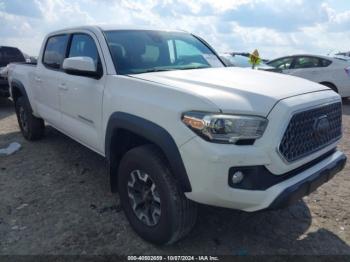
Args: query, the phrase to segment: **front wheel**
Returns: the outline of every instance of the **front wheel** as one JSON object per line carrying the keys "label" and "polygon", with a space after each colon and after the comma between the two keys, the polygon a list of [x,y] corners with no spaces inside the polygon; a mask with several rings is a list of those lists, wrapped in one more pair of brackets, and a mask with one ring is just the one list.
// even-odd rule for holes
{"label": "front wheel", "polygon": [[197,205],[185,197],[171,173],[161,152],[154,145],[146,145],[132,149],[125,154],[120,164],[118,178],[118,189],[122,206],[129,221],[134,230],[144,239],[155,244],[170,244],[175,242],[188,234],[195,224],[197,215]]}

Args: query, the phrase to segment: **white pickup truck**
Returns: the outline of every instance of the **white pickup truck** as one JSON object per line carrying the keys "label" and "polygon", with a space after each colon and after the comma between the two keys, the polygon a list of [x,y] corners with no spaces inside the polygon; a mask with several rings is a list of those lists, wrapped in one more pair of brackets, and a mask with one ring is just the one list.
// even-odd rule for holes
{"label": "white pickup truck", "polygon": [[325,86],[291,76],[248,69],[225,67],[215,51],[202,39],[186,32],[178,31],[86,26],[53,32],[46,37],[42,46],[37,65],[13,64],[9,73],[10,92],[14,102],[20,128],[26,140],[35,140],[43,137],[45,124],[52,126],[106,158],[109,166],[111,189],[118,192],[125,213],[135,231],[146,240],[159,244],[170,244],[185,236],[195,224],[197,212],[197,203],[249,211],[280,208],[292,203],[311,192],[332,177],[344,167],[347,158],[336,147],[342,135],[342,106],[340,96]]}

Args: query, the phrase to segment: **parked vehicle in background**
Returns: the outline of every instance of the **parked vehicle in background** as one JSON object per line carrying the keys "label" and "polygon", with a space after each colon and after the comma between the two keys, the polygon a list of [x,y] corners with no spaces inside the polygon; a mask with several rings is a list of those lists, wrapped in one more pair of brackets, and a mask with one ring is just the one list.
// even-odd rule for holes
{"label": "parked vehicle in background", "polygon": [[330,88],[341,95],[343,97],[350,97],[350,63],[345,59],[337,57],[332,57],[317,55],[294,55],[292,56],[282,57],[269,61],[267,64],[276,68],[281,69],[283,73],[304,78],[324,85]]}
{"label": "parked vehicle in background", "polygon": [[[243,56],[249,58],[251,55],[251,53],[245,52],[229,52],[229,54],[234,55],[238,55]],[[266,62],[270,61],[268,59],[260,58],[262,62],[266,63]]]}
{"label": "parked vehicle in background", "polygon": [[[227,66],[232,67],[236,67],[251,68],[252,66],[249,62],[249,53],[223,53],[219,55]],[[268,65],[264,62],[262,61],[257,67],[256,65],[256,69],[261,70],[273,72],[282,72],[282,70],[273,67]]]}
{"label": "parked vehicle in background", "polygon": [[340,52],[334,55],[337,56],[341,56],[350,57],[350,51],[348,52]]}
{"label": "parked vehicle in background", "polygon": [[35,64],[37,63],[37,57],[33,56],[30,56],[29,59],[30,63]]}
{"label": "parked vehicle in background", "polygon": [[338,173],[345,166],[346,156],[336,148],[342,135],[342,109],[340,96],[327,87],[296,77],[235,67],[225,67],[215,51],[205,42],[190,33],[179,31],[87,26],[53,32],[44,39],[37,65],[12,64],[9,74],[10,90],[15,106],[19,125],[24,138],[31,140],[43,138],[45,128],[44,121],[103,156],[107,159],[112,191],[119,193],[120,202],[133,229],[144,239],[157,244],[168,244],[173,243],[188,234],[196,222],[197,212],[197,203],[242,210],[250,212],[267,209],[276,209],[290,204],[310,193]]}
{"label": "parked vehicle in background", "polygon": [[0,68],[0,79],[1,79],[0,81],[3,81],[4,85],[5,84],[7,83],[8,85],[7,81],[8,71],[8,67],[10,65],[6,65],[8,66],[3,67]]}
{"label": "parked vehicle in background", "polygon": [[26,60],[24,56],[20,50],[18,48],[6,46],[0,46],[0,97],[8,97],[9,95],[9,88],[7,78],[7,67],[10,63],[15,62],[26,62]]}
{"label": "parked vehicle in background", "polygon": [[23,53],[24,57],[25,57],[26,63],[37,63],[37,58],[33,56],[31,56],[25,53]]}
{"label": "parked vehicle in background", "polygon": [[336,55],[333,57],[344,61],[350,62],[350,56],[339,55]]}

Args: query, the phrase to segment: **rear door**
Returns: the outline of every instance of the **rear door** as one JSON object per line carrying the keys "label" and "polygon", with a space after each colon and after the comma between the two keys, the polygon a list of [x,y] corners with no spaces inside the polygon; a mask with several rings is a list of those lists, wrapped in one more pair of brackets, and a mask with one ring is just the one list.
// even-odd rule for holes
{"label": "rear door", "polygon": [[299,56],[297,57],[296,57],[294,62],[290,69],[290,74],[293,75],[307,79],[316,82],[320,82],[325,81],[324,78],[325,77],[327,73],[327,69],[325,69],[327,65],[327,60],[316,57],[310,56]]}
{"label": "rear door", "polygon": [[59,89],[60,108],[62,115],[62,130],[66,133],[82,143],[98,152],[103,152],[101,138],[102,102],[105,80],[104,72],[106,71],[105,66],[102,62],[102,53],[96,37],[88,31],[71,34],[70,39],[70,44],[67,51],[67,57],[76,57],[80,56],[89,57],[93,59],[98,70],[102,75],[98,78],[66,74],[59,82],[60,90]]}
{"label": "rear door", "polygon": [[66,52],[69,36],[70,35],[65,34],[50,36],[46,42],[41,61],[39,61],[37,69],[34,76],[34,83],[33,87],[34,93],[34,99],[36,100],[37,110],[42,118],[43,118],[50,124],[58,128],[59,128],[61,121],[60,105],[59,96],[60,79],[65,76],[65,74],[62,69],[62,65]]}

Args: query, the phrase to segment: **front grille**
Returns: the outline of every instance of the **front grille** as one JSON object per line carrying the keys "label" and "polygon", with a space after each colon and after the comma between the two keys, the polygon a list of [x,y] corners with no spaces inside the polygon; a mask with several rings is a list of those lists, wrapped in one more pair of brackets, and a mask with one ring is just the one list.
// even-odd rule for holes
{"label": "front grille", "polygon": [[281,141],[279,148],[281,155],[289,162],[295,161],[323,148],[339,139],[341,136],[341,129],[342,113],[341,104],[339,101],[338,103],[334,103],[297,113],[292,117]]}

